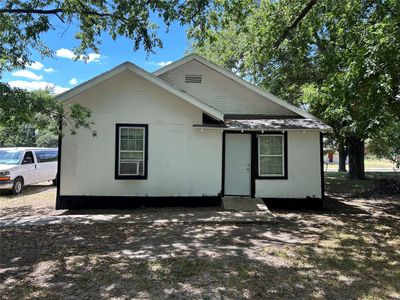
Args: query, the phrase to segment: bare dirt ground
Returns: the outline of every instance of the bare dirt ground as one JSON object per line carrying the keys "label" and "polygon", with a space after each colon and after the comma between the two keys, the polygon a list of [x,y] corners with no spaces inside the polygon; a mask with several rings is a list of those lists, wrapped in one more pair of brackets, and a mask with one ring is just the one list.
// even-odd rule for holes
{"label": "bare dirt ground", "polygon": [[[183,225],[78,224],[4,227],[0,229],[0,299],[128,299],[132,298],[153,299],[262,299],[271,298],[294,299],[304,298],[351,299],[400,299],[400,195],[356,198],[340,190],[345,184],[336,178],[328,179],[329,196],[325,210],[273,210],[279,222],[275,224]],[[18,198],[23,207],[35,210],[50,212],[50,204],[36,206],[23,198]],[[18,207],[7,204],[7,199],[0,199],[1,210]],[[54,189],[48,188],[39,193],[54,193]]]}
{"label": "bare dirt ground", "polygon": [[63,213],[63,211],[56,211],[55,207],[56,187],[51,184],[51,182],[45,182],[43,183],[24,187],[24,192],[20,195],[11,195],[4,191],[0,191],[0,218],[9,217],[18,217],[31,216],[32,214],[45,215],[55,215]]}

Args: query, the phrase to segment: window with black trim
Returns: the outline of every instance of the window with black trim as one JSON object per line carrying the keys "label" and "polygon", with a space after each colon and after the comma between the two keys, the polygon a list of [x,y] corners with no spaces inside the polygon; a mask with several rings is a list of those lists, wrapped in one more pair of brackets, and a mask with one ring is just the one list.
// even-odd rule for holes
{"label": "window with black trim", "polygon": [[147,179],[147,146],[148,126],[145,124],[116,124],[116,179]]}
{"label": "window with black trim", "polygon": [[258,177],[284,177],[285,175],[285,138],[284,134],[269,134],[265,135],[258,135]]}

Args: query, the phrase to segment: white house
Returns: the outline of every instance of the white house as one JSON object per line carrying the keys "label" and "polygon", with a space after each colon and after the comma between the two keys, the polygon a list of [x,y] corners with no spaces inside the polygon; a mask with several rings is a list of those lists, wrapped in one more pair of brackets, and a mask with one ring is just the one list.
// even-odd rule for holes
{"label": "white house", "polygon": [[81,130],[74,136],[68,134],[68,128],[63,128],[64,134],[59,144],[60,157],[56,208],[135,206],[139,204],[172,203],[183,205],[199,205],[230,195],[271,199],[288,199],[321,201],[324,196],[323,173],[322,133],[330,128],[314,117],[197,55],[191,54],[153,73],[148,72],[128,61],[58,96],[66,104],[79,103],[91,109],[98,137],[92,137],[89,131]]}

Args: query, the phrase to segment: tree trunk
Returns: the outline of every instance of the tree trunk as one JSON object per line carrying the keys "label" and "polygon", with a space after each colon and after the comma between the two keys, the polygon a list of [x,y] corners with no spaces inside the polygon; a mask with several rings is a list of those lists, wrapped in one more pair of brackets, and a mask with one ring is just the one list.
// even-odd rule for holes
{"label": "tree trunk", "polygon": [[345,144],[344,142],[340,142],[339,145],[338,149],[339,159],[339,163],[338,172],[347,172],[346,168],[346,164],[347,154],[348,154],[346,149]]}
{"label": "tree trunk", "polygon": [[364,156],[364,150],[365,148],[364,141],[356,137],[353,136],[346,139],[347,146],[347,150],[349,157],[349,170],[348,177],[351,179],[365,179]]}

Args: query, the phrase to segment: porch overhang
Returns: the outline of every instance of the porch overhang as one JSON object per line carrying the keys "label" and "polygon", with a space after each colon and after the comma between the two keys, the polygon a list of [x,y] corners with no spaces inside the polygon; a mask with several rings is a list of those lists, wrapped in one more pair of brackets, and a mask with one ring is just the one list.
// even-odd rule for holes
{"label": "porch overhang", "polygon": [[316,131],[327,132],[332,130],[330,126],[326,125],[319,120],[302,118],[296,118],[290,119],[284,118],[286,119],[261,119],[231,120],[226,120],[222,123],[218,124],[196,124],[192,126],[200,129],[214,129],[234,131]]}

